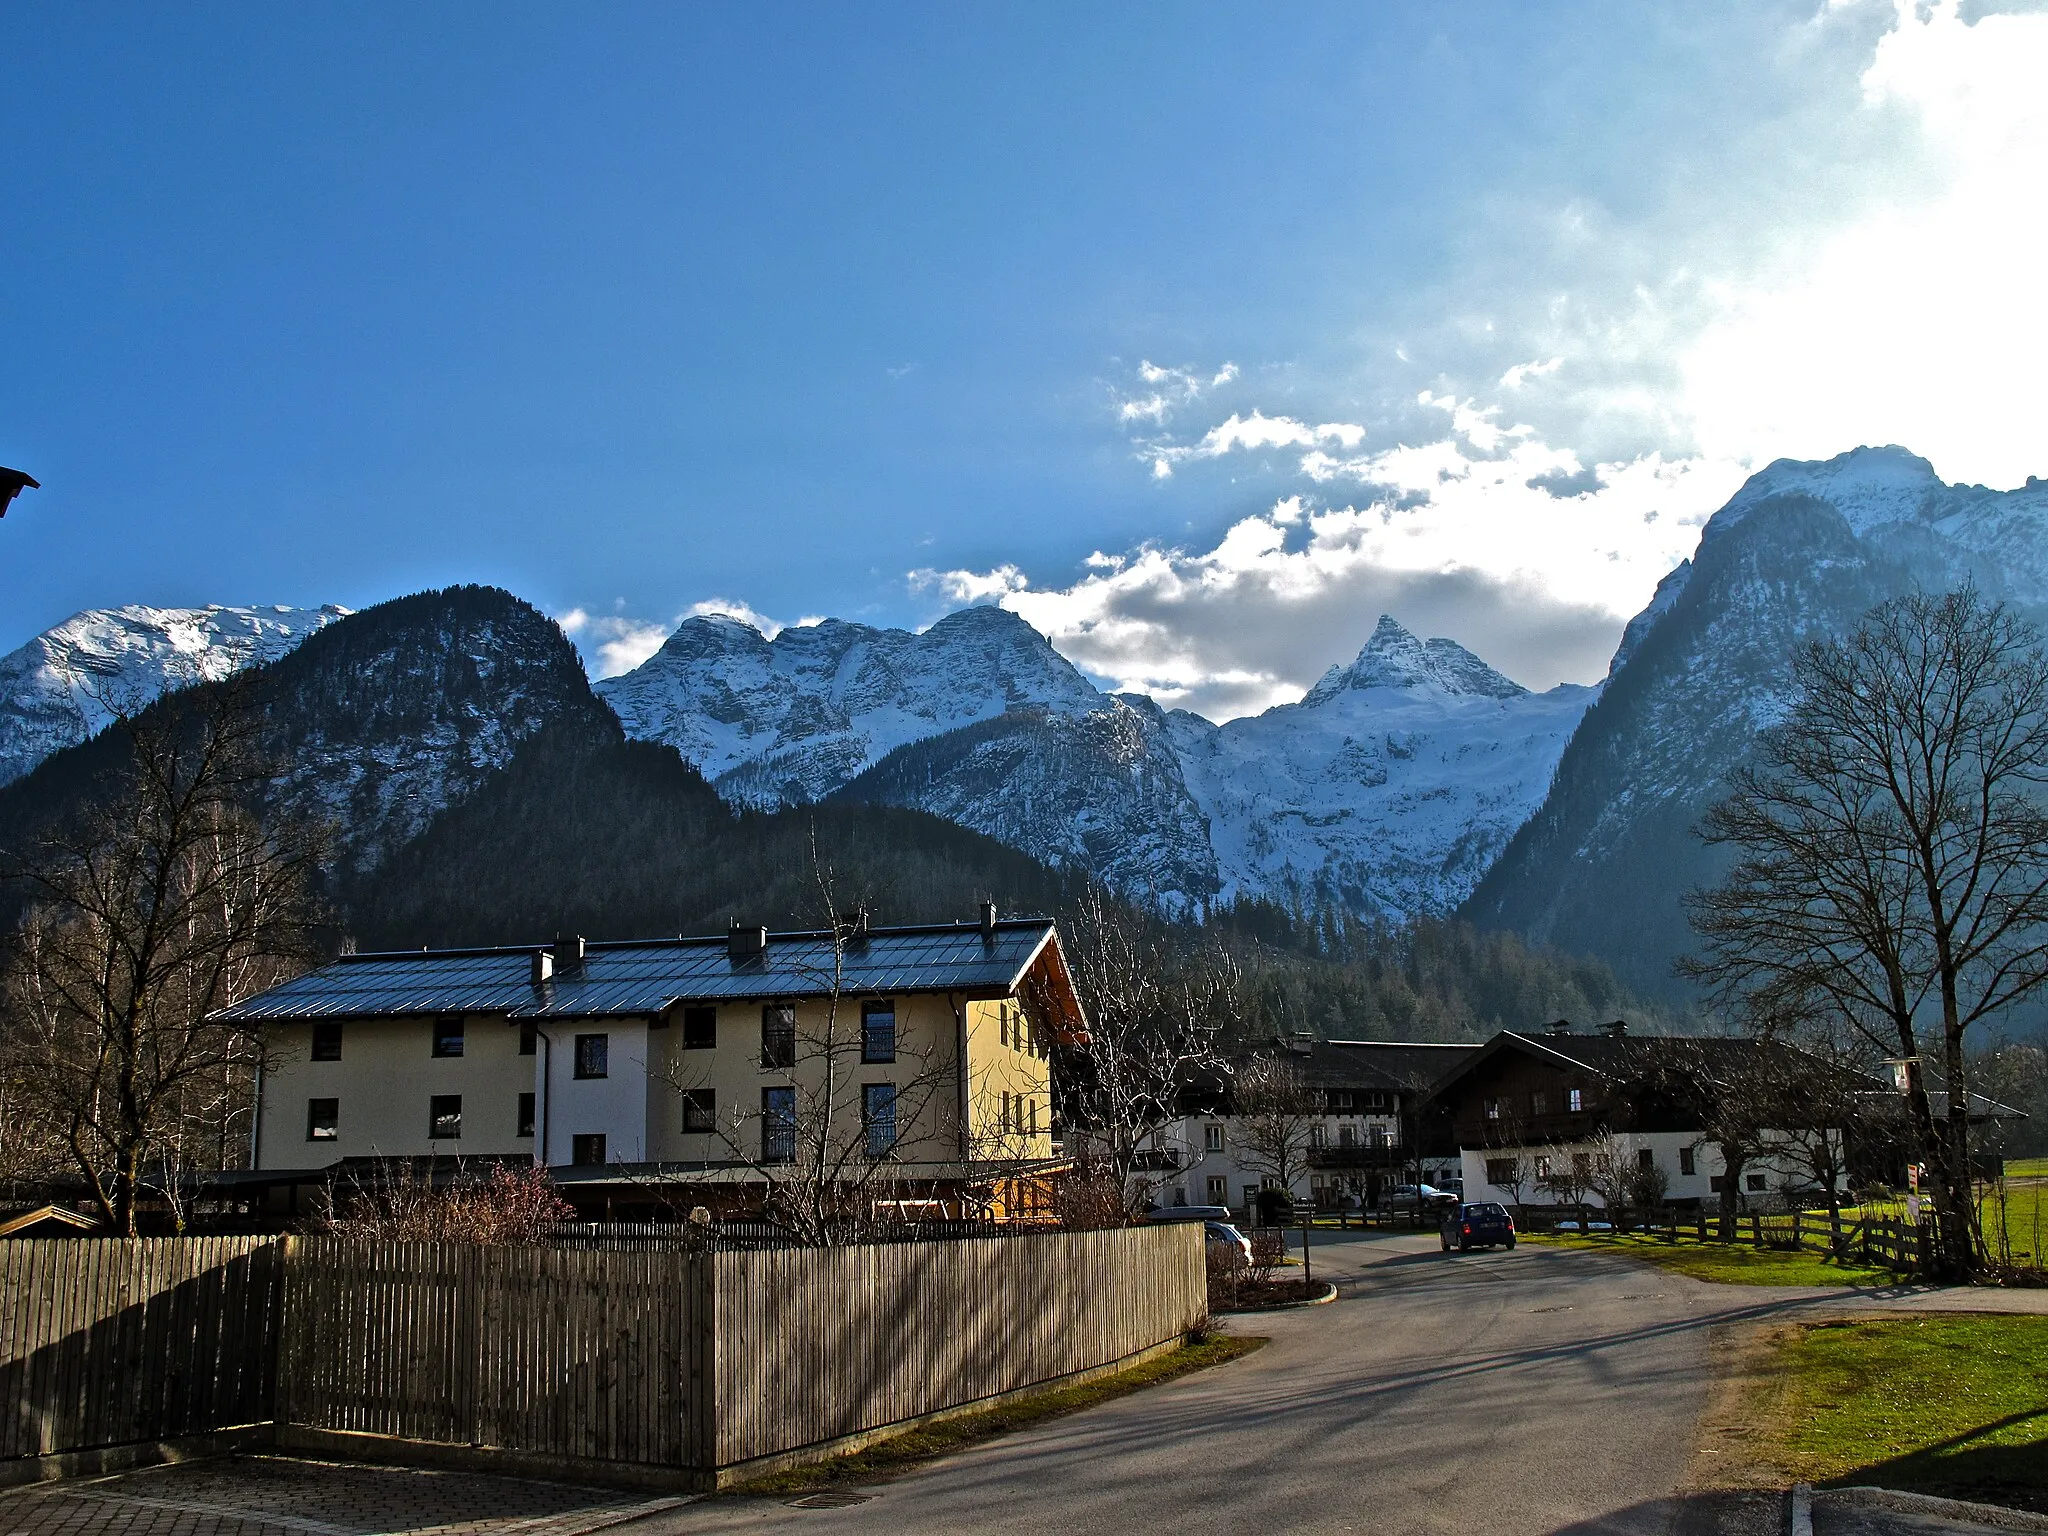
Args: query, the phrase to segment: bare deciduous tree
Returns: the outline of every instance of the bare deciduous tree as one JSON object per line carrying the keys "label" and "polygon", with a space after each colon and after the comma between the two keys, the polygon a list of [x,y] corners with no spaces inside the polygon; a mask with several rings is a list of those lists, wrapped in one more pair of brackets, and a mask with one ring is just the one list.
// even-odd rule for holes
{"label": "bare deciduous tree", "polygon": [[[846,992],[847,957],[866,942],[867,912],[841,906],[836,875],[818,851],[814,829],[810,853],[824,940],[820,960],[809,977],[819,996],[810,1005],[784,1004],[773,1026],[764,1019],[762,1065],[778,1072],[759,1105],[728,1105],[705,1126],[756,1189],[762,1213],[802,1246],[826,1246],[866,1240],[883,1224],[882,1205],[936,1195],[937,1185],[920,1186],[903,1178],[904,1161],[976,1163],[1016,1152],[1010,1126],[970,1144],[939,1130],[958,1082],[950,1057],[890,1028],[887,1074],[861,1064],[873,1058],[861,999]],[[666,1086],[684,1103],[704,1085],[684,1064],[663,1073]],[[886,1074],[886,1085],[866,1081]]]}
{"label": "bare deciduous tree", "polygon": [[1297,1065],[1281,1056],[1259,1055],[1238,1069],[1229,1088],[1235,1122],[1234,1141],[1239,1164],[1273,1181],[1281,1189],[1292,1193],[1298,1179],[1306,1173],[1317,1128],[1323,1124],[1325,1105],[1323,1093],[1313,1087]]}
{"label": "bare deciduous tree", "polygon": [[1133,1219],[1179,1170],[1148,1166],[1147,1146],[1160,1127],[1176,1117],[1183,1089],[1216,1078],[1222,1065],[1219,1043],[1241,1018],[1239,975],[1227,952],[1216,946],[1192,955],[1177,949],[1162,927],[1111,901],[1099,887],[1089,887],[1070,927],[1069,961],[1090,1021],[1090,1043],[1084,1050],[1059,1052],[1054,1062],[1062,1077],[1066,1116],[1076,1144],[1076,1183],[1102,1191],[1094,1203],[1118,1207],[1124,1220]]}
{"label": "bare deciduous tree", "polygon": [[[1694,894],[1689,907],[1705,953],[1685,966],[1731,1008],[1762,1022],[1831,1012],[1907,1063],[1909,1113],[1935,1186],[1935,1260],[1945,1274],[1967,1274],[1979,1251],[1969,1184],[1966,1034],[1971,1027],[2036,993],[2048,980],[2048,818],[2040,799],[2048,778],[2048,669],[2031,626],[1968,589],[1938,597],[1913,595],[1882,604],[1848,638],[1809,645],[1796,660],[1797,699],[1786,722],[1763,737],[1760,763],[1736,776],[1734,793],[1705,818],[1703,836],[1738,851],[1738,862],[1721,886]],[[1924,1079],[1928,1056],[1939,1060],[1948,1092],[1945,1122],[1936,1124]]]}
{"label": "bare deciduous tree", "polygon": [[175,697],[141,714],[116,717],[127,755],[114,789],[70,830],[7,860],[7,874],[27,888],[31,904],[7,956],[4,1058],[10,1098],[44,1127],[116,1232],[133,1233],[145,1183],[175,1201],[181,1168],[226,1166],[234,1154],[233,1126],[247,1112],[259,1045],[245,1029],[215,1021],[216,1011],[285,978],[313,959],[316,912],[310,893],[321,845],[303,827],[265,826],[255,809],[270,774],[257,745],[259,719],[245,688],[218,685]]}

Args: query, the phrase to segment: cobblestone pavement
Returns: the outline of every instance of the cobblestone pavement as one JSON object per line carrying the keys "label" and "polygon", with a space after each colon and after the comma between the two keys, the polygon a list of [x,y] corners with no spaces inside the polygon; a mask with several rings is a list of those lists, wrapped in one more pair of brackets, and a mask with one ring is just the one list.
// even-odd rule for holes
{"label": "cobblestone pavement", "polygon": [[377,1467],[258,1455],[152,1468],[101,1479],[47,1485],[0,1493],[0,1536],[383,1536],[387,1533],[431,1533],[435,1536],[576,1536],[677,1506],[685,1500],[563,1484],[422,1469]]}

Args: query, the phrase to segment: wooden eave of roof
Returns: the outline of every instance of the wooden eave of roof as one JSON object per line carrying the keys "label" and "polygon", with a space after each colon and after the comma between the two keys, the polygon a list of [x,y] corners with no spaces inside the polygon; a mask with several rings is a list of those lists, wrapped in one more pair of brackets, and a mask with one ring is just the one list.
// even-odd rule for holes
{"label": "wooden eave of roof", "polygon": [[1091,1043],[1087,1018],[1055,927],[1049,924],[1044,937],[1025,967],[1020,989],[1034,1015],[1048,1022],[1060,1044],[1080,1048]]}
{"label": "wooden eave of roof", "polygon": [[0,1223],[0,1239],[8,1238],[42,1225],[56,1225],[82,1232],[96,1231],[101,1224],[98,1219],[56,1205],[44,1205]]}

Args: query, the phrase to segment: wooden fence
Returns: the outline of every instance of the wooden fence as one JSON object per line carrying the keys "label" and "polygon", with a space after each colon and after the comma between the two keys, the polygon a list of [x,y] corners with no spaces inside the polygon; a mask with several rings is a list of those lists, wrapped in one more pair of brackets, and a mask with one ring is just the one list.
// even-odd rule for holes
{"label": "wooden fence", "polygon": [[1187,1333],[1206,1312],[1206,1276],[1198,1224],[928,1243],[716,1255],[717,1463],[722,1467],[846,1437],[1016,1391],[1120,1360]]}
{"label": "wooden fence", "polygon": [[[1759,1248],[1792,1251],[1840,1252],[1911,1276],[1923,1267],[1918,1229],[1906,1221],[1885,1217],[1845,1213],[1841,1216],[1839,1249],[1827,1213],[1797,1210],[1769,1212],[1752,1209],[1737,1213],[1734,1240]],[[1670,1241],[1720,1242],[1722,1229],[1719,1211],[1711,1207],[1669,1208],[1609,1212],[1595,1205],[1582,1212],[1570,1206],[1519,1207],[1515,1220],[1523,1231],[1554,1231],[1558,1228],[1634,1232]]]}
{"label": "wooden fence", "polygon": [[558,1474],[712,1484],[741,1466],[805,1459],[867,1434],[1122,1362],[1185,1335],[1206,1313],[1206,1279],[1198,1225],[842,1248],[715,1252],[367,1243],[325,1238],[0,1242],[0,1483],[41,1474],[29,1462],[262,1424],[282,1444],[422,1455],[456,1464],[479,1455]]}
{"label": "wooden fence", "polygon": [[9,1240],[0,1245],[0,1461],[201,1435],[272,1421],[272,1344],[277,1332],[277,1251],[274,1239],[222,1238]]}
{"label": "wooden fence", "polygon": [[709,1406],[703,1387],[710,1344],[706,1258],[660,1252],[590,1251],[418,1243],[360,1243],[320,1238],[286,1240],[283,1326],[278,1341],[278,1420],[292,1427],[444,1445],[489,1447],[553,1458],[680,1467],[704,1466]]}

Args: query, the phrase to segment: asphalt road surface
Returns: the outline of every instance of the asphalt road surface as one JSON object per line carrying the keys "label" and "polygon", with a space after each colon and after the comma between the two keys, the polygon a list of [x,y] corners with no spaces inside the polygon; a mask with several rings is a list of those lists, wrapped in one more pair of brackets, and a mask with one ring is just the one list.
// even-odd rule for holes
{"label": "asphalt road surface", "polygon": [[815,1526],[834,1535],[872,1532],[1231,1533],[1258,1532],[1488,1533],[1492,1536],[1609,1532],[1760,1536],[1781,1528],[1775,1498],[1692,1493],[1697,1429],[1711,1388],[1716,1331],[1825,1311],[1984,1304],[1911,1287],[1861,1294],[1708,1285],[1623,1260],[1534,1246],[1443,1256],[1433,1235],[1318,1235],[1317,1274],[1340,1281],[1336,1304],[1233,1320],[1239,1332],[1268,1334],[1273,1342],[1249,1357],[1028,1430],[863,1490],[867,1501],[833,1509],[795,1509],[788,1500],[712,1499],[624,1527],[635,1536]]}

